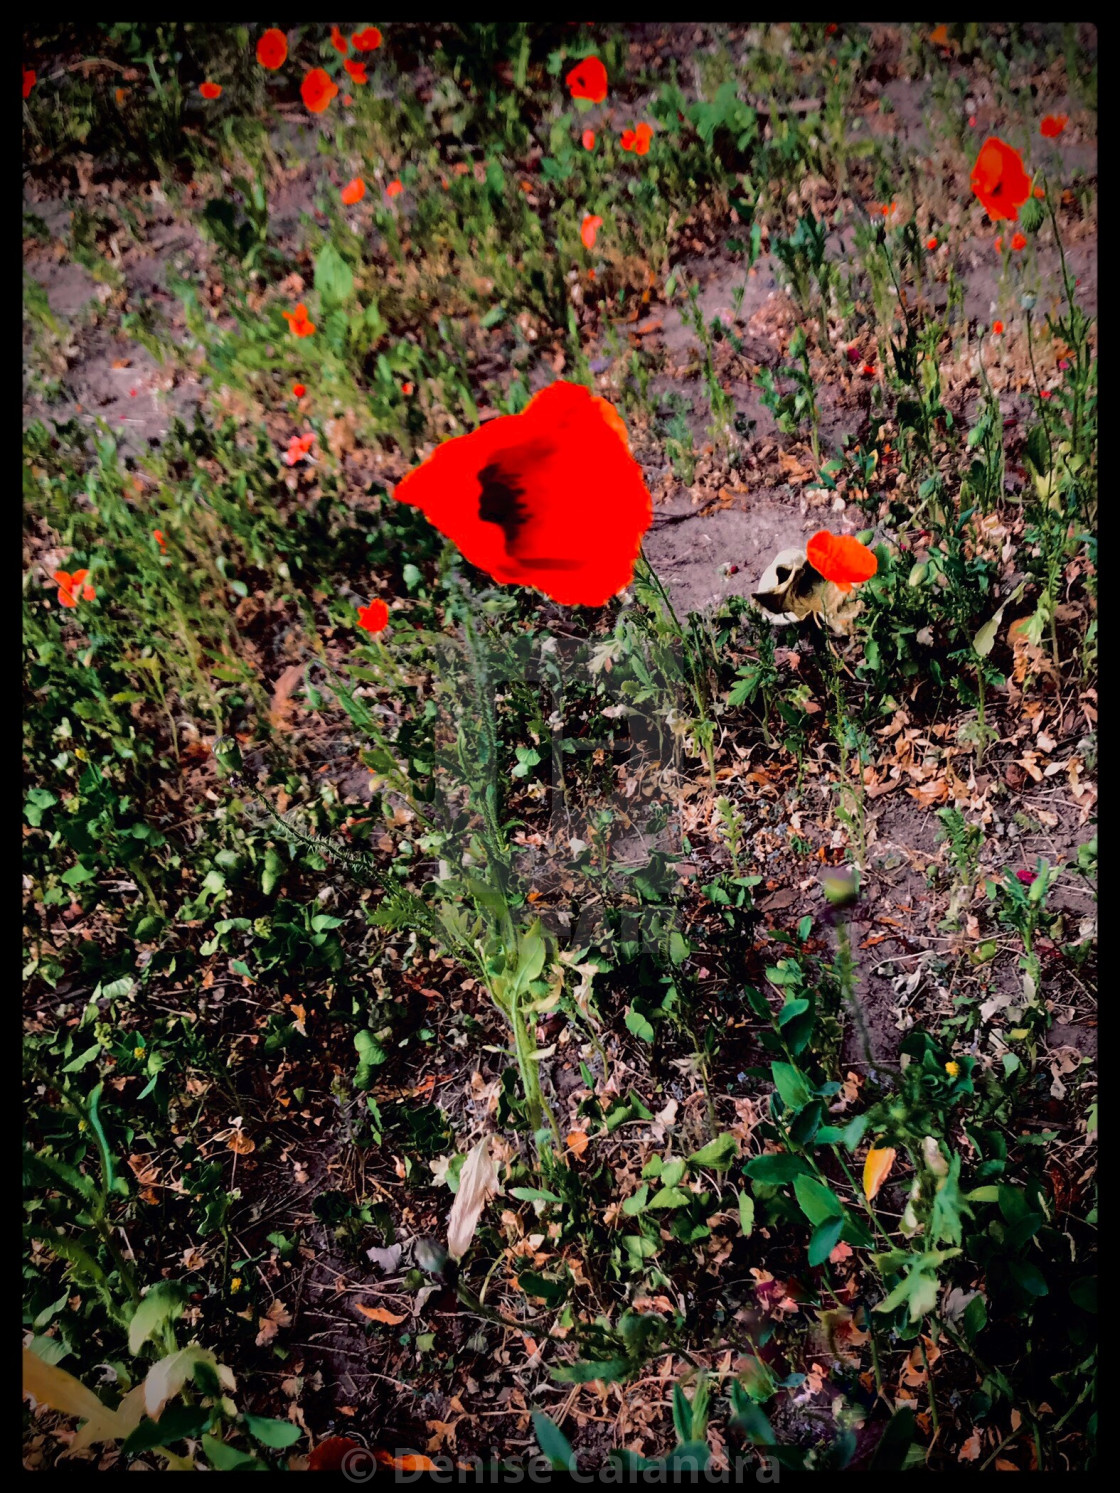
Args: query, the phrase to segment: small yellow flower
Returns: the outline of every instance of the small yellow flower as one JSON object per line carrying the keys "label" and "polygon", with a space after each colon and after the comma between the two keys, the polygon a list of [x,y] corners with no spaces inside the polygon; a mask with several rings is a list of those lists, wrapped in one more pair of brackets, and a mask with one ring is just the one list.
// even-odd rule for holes
{"label": "small yellow flower", "polygon": [[954,1078],[958,1076],[960,1072],[960,1065],[955,1061],[950,1061],[945,1064],[945,1071],[949,1076]]}
{"label": "small yellow flower", "polygon": [[231,1293],[236,1293],[241,1289],[242,1283],[242,1277],[235,1277],[231,1280],[230,1287]]}
{"label": "small yellow flower", "polygon": [[137,1060],[143,1060],[146,1056],[146,1051],[143,1046],[139,1046],[134,1049],[133,1057]]}

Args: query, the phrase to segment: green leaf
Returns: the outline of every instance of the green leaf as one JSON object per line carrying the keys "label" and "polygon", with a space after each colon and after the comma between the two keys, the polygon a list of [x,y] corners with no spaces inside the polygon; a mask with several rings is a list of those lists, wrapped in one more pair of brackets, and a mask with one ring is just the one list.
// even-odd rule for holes
{"label": "green leaf", "polygon": [[541,1452],[549,1461],[553,1471],[574,1471],[576,1467],[575,1453],[569,1442],[557,1425],[547,1416],[540,1412],[533,1412],[532,1418],[535,1433]]}
{"label": "green leaf", "polygon": [[810,1266],[819,1266],[827,1260],[838,1242],[844,1226],[844,1220],[840,1218],[828,1218],[815,1228],[808,1247],[808,1262]]}
{"label": "green leaf", "polygon": [[788,1109],[798,1110],[812,1098],[812,1092],[805,1077],[797,1067],[791,1064],[776,1061],[771,1064],[772,1079],[779,1095]]}
{"label": "green leaf", "polygon": [[739,1207],[741,1230],[744,1237],[749,1237],[753,1231],[755,1216],[755,1205],[754,1200],[747,1192],[739,1192]]}
{"label": "green leaf", "polygon": [[809,1221],[816,1226],[833,1219],[842,1221],[845,1215],[843,1205],[832,1189],[811,1176],[802,1175],[794,1178],[794,1189],[798,1202]]}
{"label": "green leaf", "polygon": [[551,1373],[553,1378],[560,1382],[582,1384],[601,1379],[606,1384],[613,1383],[625,1377],[629,1371],[629,1361],[624,1358],[613,1358],[609,1360],[580,1362],[575,1364],[552,1368]]}
{"label": "green leaf", "polygon": [[897,1411],[892,1417],[880,1441],[870,1465],[872,1471],[900,1471],[907,1452],[914,1438],[915,1422],[914,1410],[907,1406]]}
{"label": "green leaf", "polygon": [[811,1175],[811,1168],[799,1157],[789,1153],[780,1153],[752,1158],[745,1166],[745,1172],[752,1180],[761,1184],[779,1185],[792,1181],[797,1177]]}
{"label": "green leaf", "polygon": [[250,1434],[263,1445],[272,1449],[280,1449],[293,1445],[304,1434],[298,1425],[279,1419],[266,1418],[244,1413],[242,1419]]}
{"label": "green leaf", "polygon": [[522,1201],[543,1201],[559,1203],[563,1200],[553,1192],[525,1187],[515,1187],[510,1189],[510,1195]]}
{"label": "green leaf", "polygon": [[314,284],[326,304],[340,304],[352,295],[354,282],[351,270],[333,244],[328,242],[321,249],[315,263]]}
{"label": "green leaf", "polygon": [[158,1421],[144,1416],[122,1445],[122,1454],[133,1455],[160,1446],[168,1446],[187,1437],[196,1438],[210,1422],[213,1413],[210,1408],[187,1405],[172,1405],[164,1410]]}
{"label": "green leaf", "polygon": [[647,1205],[649,1209],[677,1208],[691,1204],[694,1200],[694,1195],[675,1187],[663,1187],[652,1197]]}
{"label": "green leaf", "polygon": [[175,1281],[165,1281],[156,1283],[137,1306],[129,1326],[129,1351],[136,1357],[145,1343],[152,1339],[167,1323],[177,1320],[187,1305],[189,1294],[183,1283]]}
{"label": "green leaf", "polygon": [[715,1170],[726,1170],[731,1166],[738,1152],[738,1142],[732,1134],[724,1133],[714,1139],[698,1151],[689,1156],[688,1161],[698,1166],[710,1167]]}
{"label": "green leaf", "polygon": [[651,1043],[655,1040],[655,1032],[653,1026],[643,1014],[633,1007],[626,1015],[625,1024],[629,1031],[644,1041]]}
{"label": "green leaf", "polygon": [[218,1470],[268,1470],[257,1458],[245,1454],[234,1447],[210,1435],[202,1435],[201,1442],[204,1453],[211,1466]]}

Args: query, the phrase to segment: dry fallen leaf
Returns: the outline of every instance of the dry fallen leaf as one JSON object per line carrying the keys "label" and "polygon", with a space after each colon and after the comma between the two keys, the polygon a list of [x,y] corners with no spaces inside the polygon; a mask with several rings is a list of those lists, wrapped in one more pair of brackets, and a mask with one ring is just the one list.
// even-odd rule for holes
{"label": "dry fallen leaf", "polygon": [[486,1203],[498,1190],[497,1168],[490,1155],[490,1136],[485,1136],[472,1150],[461,1170],[458,1190],[448,1220],[448,1253],[451,1259],[460,1260],[470,1243]]}
{"label": "dry fallen leaf", "polygon": [[388,1325],[398,1325],[406,1320],[406,1314],[396,1314],[383,1307],[368,1307],[359,1303],[355,1303],[357,1310],[369,1319]]}
{"label": "dry fallen leaf", "polygon": [[258,1319],[259,1331],[255,1341],[257,1346],[264,1346],[275,1338],[280,1328],[290,1326],[292,1321],[291,1315],[278,1299],[274,1299],[270,1304],[265,1315]]}
{"label": "dry fallen leaf", "polygon": [[874,1199],[892,1169],[896,1156],[895,1149],[887,1147],[870,1149],[865,1160],[863,1174],[863,1188],[866,1198],[870,1201]]}
{"label": "dry fallen leaf", "polygon": [[566,1143],[569,1151],[578,1158],[586,1152],[589,1144],[589,1136],[583,1131],[571,1131],[566,1138]]}

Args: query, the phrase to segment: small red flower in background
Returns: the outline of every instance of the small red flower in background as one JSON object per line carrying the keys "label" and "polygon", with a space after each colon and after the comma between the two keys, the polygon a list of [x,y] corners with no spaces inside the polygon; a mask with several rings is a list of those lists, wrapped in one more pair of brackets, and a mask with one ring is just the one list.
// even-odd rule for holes
{"label": "small red flower in background", "polygon": [[994,248],[997,253],[1002,253],[1003,243],[1003,238],[1001,234],[994,241]]}
{"label": "small red flower in background", "polygon": [[400,195],[403,191],[403,187],[399,179],[395,179],[386,186],[386,194],[390,197],[395,197]]}
{"label": "small red flower in background", "polygon": [[834,535],[825,529],[813,535],[806,547],[808,563],[826,579],[832,582],[843,592],[849,592],[853,587],[873,577],[877,572],[877,559],[873,552],[852,537]]}
{"label": "small red flower in background", "polygon": [[877,373],[876,366],[872,363],[867,363],[862,366],[861,373],[863,377],[875,377]]}
{"label": "small red flower in background", "polygon": [[888,204],[873,204],[871,209],[872,213],[878,213],[886,219],[896,212],[897,206],[897,202],[893,201]]}
{"label": "small red flower in background", "polygon": [[346,54],[349,49],[349,44],[336,24],[332,29],[330,38],[333,46],[341,54]]}
{"label": "small red flower in background", "polygon": [[598,57],[589,56],[575,66],[567,75],[565,80],[568,86],[571,98],[582,98],[594,103],[601,103],[606,98],[608,81],[606,67]]}
{"label": "small red flower in background", "polygon": [[340,193],[341,201],[346,205],[353,205],[362,200],[366,192],[364,180],[359,177],[355,177],[342,188]]}
{"label": "small red flower in background", "polygon": [[1051,398],[1053,391],[1049,390],[1040,390],[1040,398],[1047,400]]}
{"label": "small red flower in background", "polygon": [[1016,877],[1023,885],[1028,886],[1032,885],[1037,878],[1037,872],[1025,869],[1016,870]]}
{"label": "small red flower in background", "polygon": [[598,229],[604,224],[602,219],[599,215],[588,214],[583,217],[580,231],[581,241],[588,250],[594,250]]}
{"label": "small red flower in background", "polygon": [[382,43],[382,34],[377,27],[369,26],[351,36],[351,42],[355,50],[364,52],[379,49]]}
{"label": "small red flower in background", "polygon": [[30,69],[22,69],[22,99],[27,99],[36,81],[36,74],[34,70]]}
{"label": "small red flower in background", "polygon": [[348,108],[353,104],[353,96],[349,93],[342,94],[342,104]]}
{"label": "small red flower in background", "polygon": [[583,148],[588,151],[592,151],[595,147],[596,137],[595,132],[590,129],[585,129],[582,134],[581,141]]}
{"label": "small red flower in background", "polygon": [[389,610],[387,604],[379,599],[375,599],[367,606],[358,610],[358,626],[372,634],[377,634],[384,630],[389,621]]}
{"label": "small red flower in background", "polygon": [[652,501],[639,466],[630,453],[625,426],[613,406],[581,385],[559,380],[533,397],[521,414],[496,417],[472,432],[446,441],[395,487],[394,498],[420,508],[432,524],[459,547],[465,557],[500,583],[532,586],[564,605],[600,606],[631,582],[642,538],[652,521]]}
{"label": "small red flower in background", "polygon": [[278,70],[282,65],[288,56],[288,44],[286,35],[280,28],[270,28],[264,32],[258,40],[256,48],[257,61],[263,67],[269,70]]}
{"label": "small red flower in background", "polygon": [[861,356],[857,344],[853,343],[846,348],[846,355],[850,364],[854,365],[860,362]]}
{"label": "small red flower in background", "polygon": [[296,383],[292,385],[291,394],[298,399],[303,397],[306,393],[306,386],[301,383]]}
{"label": "small red flower in background", "polygon": [[283,311],[282,315],[288,321],[290,330],[296,337],[303,337],[311,335],[315,332],[316,328],[309,318],[305,303],[299,303],[294,312]]}
{"label": "small red flower in background", "polygon": [[285,464],[293,466],[309,454],[315,439],[313,431],[301,436],[294,436],[290,439],[288,448],[283,457]]}
{"label": "small red flower in background", "polygon": [[1031,194],[1031,180],[1025,170],[1020,154],[999,138],[992,136],[986,141],[980,151],[970,177],[971,189],[981,202],[991,222],[1017,220],[1019,208]]}
{"label": "small red flower in background", "polygon": [[642,121],[634,130],[626,130],[622,132],[620,143],[623,150],[645,156],[648,152],[653,131],[652,126]]}
{"label": "small red flower in background", "polygon": [[222,86],[207,80],[201,84],[199,91],[202,96],[209,100],[217,99],[222,94]]}
{"label": "small red flower in background", "polygon": [[365,62],[347,58],[344,62],[343,66],[356,85],[364,85],[368,83],[368,79]]}
{"label": "small red flower in background", "polygon": [[59,588],[57,599],[60,605],[67,608],[75,608],[80,600],[94,600],[97,593],[93,587],[85,583],[88,572],[86,568],[70,573],[61,570],[54,572],[53,579]]}
{"label": "small red flower in background", "polygon": [[1063,132],[1068,122],[1068,115],[1045,115],[1040,124],[1040,133],[1046,138],[1055,139]]}
{"label": "small red flower in background", "polygon": [[1010,246],[1013,252],[1018,252],[1022,250],[1026,247],[1027,241],[1026,237],[1021,232],[1017,232],[1011,237]]}
{"label": "small red flower in background", "polygon": [[308,73],[301,84],[301,97],[306,108],[313,113],[322,113],[339,91],[338,87],[323,68],[315,68]]}
{"label": "small red flower in background", "polygon": [[166,554],[166,541],[163,532],[159,529],[154,529],[151,536],[155,539],[162,554]]}
{"label": "small red flower in background", "polygon": [[930,236],[926,242],[926,249],[932,251],[938,247],[938,240],[936,236]]}
{"label": "small red flower in background", "polygon": [[414,384],[410,381],[404,381],[401,386],[401,391],[404,396],[409,397],[414,393]]}
{"label": "small red flower in background", "polygon": [[1004,331],[1004,324],[999,320],[995,320],[992,325],[992,331],[993,335],[1002,335]]}

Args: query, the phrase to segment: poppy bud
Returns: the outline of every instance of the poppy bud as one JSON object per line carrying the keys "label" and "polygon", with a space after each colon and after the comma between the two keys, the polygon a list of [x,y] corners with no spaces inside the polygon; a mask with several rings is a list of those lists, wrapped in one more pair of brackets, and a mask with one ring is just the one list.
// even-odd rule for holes
{"label": "poppy bud", "polygon": [[825,869],[821,875],[821,884],[826,898],[832,907],[841,908],[849,906],[858,901],[859,891],[859,883],[858,874],[854,867],[846,866]]}
{"label": "poppy bud", "polygon": [[236,739],[227,735],[216,738],[213,748],[213,752],[220,769],[230,776],[240,773],[243,767],[243,761],[240,749]]}
{"label": "poppy bud", "polygon": [[1022,205],[1019,215],[1019,220],[1023,230],[1028,233],[1034,233],[1041,226],[1044,216],[1044,210],[1041,202],[1036,198],[1032,196]]}

